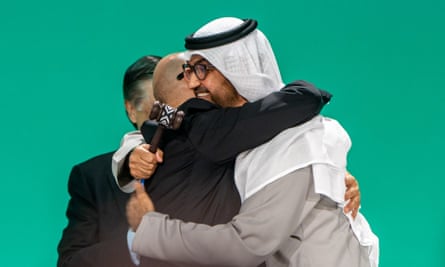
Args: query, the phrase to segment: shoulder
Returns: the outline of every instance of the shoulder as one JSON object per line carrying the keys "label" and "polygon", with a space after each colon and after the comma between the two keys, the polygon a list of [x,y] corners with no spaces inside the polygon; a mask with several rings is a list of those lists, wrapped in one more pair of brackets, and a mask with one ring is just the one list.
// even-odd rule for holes
{"label": "shoulder", "polygon": [[74,166],[73,169],[79,169],[86,172],[96,170],[103,170],[104,167],[110,169],[111,172],[111,165],[112,157],[115,152],[113,151],[111,152],[110,152],[98,155],[91,158]]}
{"label": "shoulder", "polygon": [[191,98],[185,102],[181,105],[180,105],[178,109],[184,111],[186,115],[191,115],[197,113],[211,110],[220,108],[219,107],[219,106],[205,100],[197,98]]}
{"label": "shoulder", "polygon": [[82,184],[89,184],[102,179],[101,177],[111,176],[111,162],[114,152],[110,152],[98,155],[78,164],[74,165],[71,171],[70,176],[68,183],[69,187],[73,189],[77,187],[83,187]]}

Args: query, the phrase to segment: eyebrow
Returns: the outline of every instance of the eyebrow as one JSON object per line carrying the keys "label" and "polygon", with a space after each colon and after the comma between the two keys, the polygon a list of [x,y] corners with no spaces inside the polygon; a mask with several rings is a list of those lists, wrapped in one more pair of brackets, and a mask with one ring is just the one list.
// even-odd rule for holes
{"label": "eyebrow", "polygon": [[[211,64],[207,59],[203,58],[199,59],[201,60],[196,61],[193,65],[199,64],[202,63],[206,63]],[[190,61],[187,61],[187,64],[190,64]]]}

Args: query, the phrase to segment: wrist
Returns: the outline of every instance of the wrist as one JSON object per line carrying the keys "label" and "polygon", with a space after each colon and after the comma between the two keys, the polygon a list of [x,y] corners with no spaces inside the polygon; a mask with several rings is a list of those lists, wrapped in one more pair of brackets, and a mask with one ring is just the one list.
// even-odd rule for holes
{"label": "wrist", "polygon": [[133,149],[126,157],[121,169],[118,173],[117,177],[119,185],[122,187],[128,184],[134,180],[134,177],[131,176],[129,165],[129,160],[130,156],[133,151]]}

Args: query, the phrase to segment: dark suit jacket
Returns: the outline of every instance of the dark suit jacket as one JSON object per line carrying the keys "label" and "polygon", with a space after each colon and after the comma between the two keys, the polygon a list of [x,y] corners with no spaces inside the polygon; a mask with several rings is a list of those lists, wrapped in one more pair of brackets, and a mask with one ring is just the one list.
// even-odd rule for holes
{"label": "dark suit jacket", "polygon": [[[58,246],[58,257],[57,267],[134,267],[128,250],[127,237],[128,225],[125,214],[126,204],[130,195],[119,190],[111,171],[111,160],[114,152],[99,155],[73,167],[68,182],[68,190],[70,197],[66,213],[68,222]],[[139,267],[158,267],[177,266],[171,263],[167,263],[152,259],[142,258]]]}
{"label": "dark suit jacket", "polygon": [[80,267],[92,266],[99,267],[119,267],[134,266],[131,261],[128,250],[126,236],[128,228],[125,213],[125,208],[129,195],[119,190],[111,172],[111,159],[114,152],[110,152],[95,157],[73,167],[69,178],[68,187],[70,198],[66,213],[68,224],[64,231],[58,247],[59,258],[56,266],[61,267],[75,266]]}

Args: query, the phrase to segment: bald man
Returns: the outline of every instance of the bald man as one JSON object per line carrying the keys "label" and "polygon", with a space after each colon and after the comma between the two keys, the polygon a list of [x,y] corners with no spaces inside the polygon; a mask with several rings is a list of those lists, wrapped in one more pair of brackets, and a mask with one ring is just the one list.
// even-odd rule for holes
{"label": "bald man", "polygon": [[[146,189],[150,194],[158,210],[187,221],[198,221],[212,225],[227,222],[239,211],[240,199],[234,183],[233,176],[235,158],[241,152],[265,142],[284,129],[305,121],[315,116],[329,99],[330,95],[309,85],[305,86],[289,85],[285,90],[276,92],[263,100],[236,108],[221,109],[220,107],[202,99],[191,98],[177,108],[186,113],[183,124],[179,130],[166,130],[160,148],[164,151],[162,164],[158,164],[156,171],[145,183]],[[176,75],[182,72],[183,59],[175,54],[162,59],[156,68],[153,81],[155,98],[173,104],[180,103],[182,98],[177,97],[178,92],[185,92],[193,93],[182,80],[176,80]],[[250,129],[263,126],[263,121],[272,121],[260,133],[252,136]],[[222,141],[233,144],[226,147],[219,147]],[[282,115],[280,120],[271,120],[278,115]]]}
{"label": "bald man", "polygon": [[[135,177],[140,179],[150,177],[156,168],[158,162],[162,162],[162,152],[159,151],[154,155],[148,151],[149,145],[145,144],[145,141],[139,130],[125,134],[122,140],[120,149],[113,154],[112,165],[112,169],[116,182],[123,192],[130,193],[134,190]],[[171,106],[176,108],[187,100],[194,97],[193,91],[189,90],[186,83],[176,79],[176,77],[163,75],[163,73],[182,73],[181,67],[184,62],[179,53],[173,53],[163,58],[156,67],[157,71],[153,73],[153,77],[152,88],[157,88],[151,92],[155,99],[163,103],[167,103]],[[133,161],[128,162],[129,158],[125,162],[124,160],[131,151],[132,153]],[[138,164],[128,165],[133,162],[139,160],[146,164]],[[144,119],[147,120],[149,111]],[[149,128],[154,126],[146,125],[146,127]]]}
{"label": "bald man", "polygon": [[[183,124],[179,130],[166,130],[161,148],[164,152],[163,163],[157,165],[156,172],[145,183],[145,188],[150,194],[158,210],[169,214],[174,218],[213,225],[228,222],[239,211],[240,199],[233,178],[235,158],[241,152],[265,142],[284,129],[306,121],[316,115],[329,99],[330,95],[306,83],[293,83],[263,99],[254,103],[250,103],[238,108],[230,108],[222,109],[218,106],[201,99],[193,98],[178,107],[186,113]],[[175,90],[181,90],[186,84],[181,80],[176,79],[177,75],[182,72],[181,66],[184,61],[176,56],[165,57],[157,66],[154,76],[154,84],[155,96],[160,97],[158,82],[158,78],[163,79]],[[136,210],[127,209],[127,216],[131,217]],[[254,135],[250,133],[260,127],[261,131]],[[230,143],[230,146],[220,146],[221,143]],[[264,121],[269,121],[268,127],[264,127]],[[158,75],[163,70],[168,71],[162,75]],[[278,115],[280,120],[276,119]]]}
{"label": "bald man", "polygon": [[[237,160],[236,171],[236,180],[243,202],[240,213],[228,224],[211,226],[174,220],[158,212],[149,212],[144,216],[141,223],[132,223],[137,230],[132,249],[140,254],[167,260],[182,261],[197,264],[235,266],[255,266],[266,260],[270,266],[333,266],[362,267],[375,266],[379,260],[375,258],[376,238],[363,216],[359,214],[355,222],[349,215],[343,213],[344,176],[346,172],[346,157],[350,144],[349,137],[342,127],[334,120],[317,116],[303,125],[285,131],[267,143],[240,155]],[[244,107],[271,92],[282,81],[270,46],[265,36],[256,28],[256,21],[231,18],[221,18],[206,24],[185,41],[188,49],[187,61],[183,68],[185,78],[197,97],[224,107],[237,106]],[[137,185],[137,194],[129,200],[130,206],[147,211],[153,211],[153,206],[141,187]],[[232,143],[221,143],[221,147],[231,147]],[[309,86],[298,82],[295,86]],[[258,132],[251,132],[253,138]]]}

